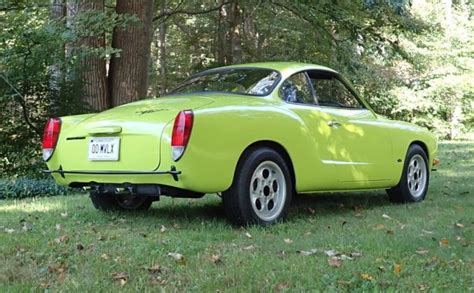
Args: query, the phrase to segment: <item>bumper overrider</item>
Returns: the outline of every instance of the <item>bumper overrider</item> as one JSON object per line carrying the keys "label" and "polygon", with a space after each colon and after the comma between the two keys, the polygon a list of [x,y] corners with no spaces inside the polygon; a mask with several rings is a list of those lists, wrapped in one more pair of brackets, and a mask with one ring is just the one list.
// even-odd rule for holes
{"label": "bumper overrider", "polygon": [[151,171],[126,171],[98,170],[100,171],[92,170],[91,171],[85,170],[79,170],[81,171],[73,170],[63,170],[61,165],[58,170],[44,170],[41,172],[48,174],[60,174],[63,179],[66,174],[73,174],[96,175],[163,175],[168,174],[172,176],[175,181],[179,181],[179,176],[182,172],[177,170],[175,166],[171,166],[169,171],[161,171],[157,170]]}

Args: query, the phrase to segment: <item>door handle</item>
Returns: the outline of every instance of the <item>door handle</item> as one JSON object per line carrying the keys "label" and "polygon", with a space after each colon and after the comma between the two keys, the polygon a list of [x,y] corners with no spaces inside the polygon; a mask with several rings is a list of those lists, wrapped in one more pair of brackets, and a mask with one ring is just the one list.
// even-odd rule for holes
{"label": "door handle", "polygon": [[327,122],[327,124],[328,126],[333,128],[337,128],[341,126],[341,122],[340,124],[339,122],[335,120],[331,120]]}

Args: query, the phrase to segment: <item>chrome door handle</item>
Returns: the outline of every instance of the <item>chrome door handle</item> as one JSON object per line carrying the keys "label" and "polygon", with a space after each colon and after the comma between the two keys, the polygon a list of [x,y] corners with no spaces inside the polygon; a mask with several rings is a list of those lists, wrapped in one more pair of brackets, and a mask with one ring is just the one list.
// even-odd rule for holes
{"label": "chrome door handle", "polygon": [[341,122],[340,124],[339,122],[335,120],[331,120],[327,122],[327,125],[334,128],[337,128],[341,126]]}

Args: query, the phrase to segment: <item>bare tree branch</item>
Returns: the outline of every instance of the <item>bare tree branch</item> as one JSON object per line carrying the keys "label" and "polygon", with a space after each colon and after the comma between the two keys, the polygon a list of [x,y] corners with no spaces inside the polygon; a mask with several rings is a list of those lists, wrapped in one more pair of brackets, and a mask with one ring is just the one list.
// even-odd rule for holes
{"label": "bare tree branch", "polygon": [[193,15],[197,15],[206,14],[211,12],[220,10],[223,6],[230,4],[233,1],[227,1],[222,3],[218,6],[203,10],[194,11],[184,10],[185,9],[179,10],[167,11],[163,13],[161,13],[153,18],[153,22],[159,20],[164,17],[167,18],[173,15],[180,14]]}
{"label": "bare tree branch", "polygon": [[42,135],[41,131],[34,125],[32,123],[29,118],[28,113],[28,109],[25,100],[24,96],[20,93],[18,89],[12,85],[3,73],[0,73],[0,77],[4,80],[6,84],[12,88],[14,92],[13,96],[15,97],[17,101],[20,105],[22,109],[22,113],[25,121],[28,126],[32,129],[34,133],[41,137]]}

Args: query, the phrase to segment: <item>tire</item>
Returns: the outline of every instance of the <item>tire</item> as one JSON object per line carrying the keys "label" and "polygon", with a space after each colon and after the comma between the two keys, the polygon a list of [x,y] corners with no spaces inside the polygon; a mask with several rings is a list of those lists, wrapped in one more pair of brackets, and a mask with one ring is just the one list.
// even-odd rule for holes
{"label": "tire", "polygon": [[95,208],[104,211],[118,211],[116,210],[128,211],[141,210],[141,211],[149,209],[153,201],[150,197],[135,195],[116,195],[112,193],[106,193],[102,192],[92,191],[90,195],[91,200]]}
{"label": "tire", "polygon": [[240,226],[256,224],[265,226],[273,224],[284,219],[287,215],[292,198],[293,190],[293,181],[290,170],[287,164],[280,154],[272,149],[267,147],[263,147],[250,150],[245,154],[239,162],[234,177],[233,183],[230,189],[224,192],[222,196],[226,215],[233,224]]}
{"label": "tire", "polygon": [[402,175],[400,181],[397,186],[387,190],[390,201],[401,203],[408,202],[419,202],[424,200],[428,191],[429,179],[430,174],[428,160],[426,153],[419,145],[413,143],[409,148],[406,156]]}

